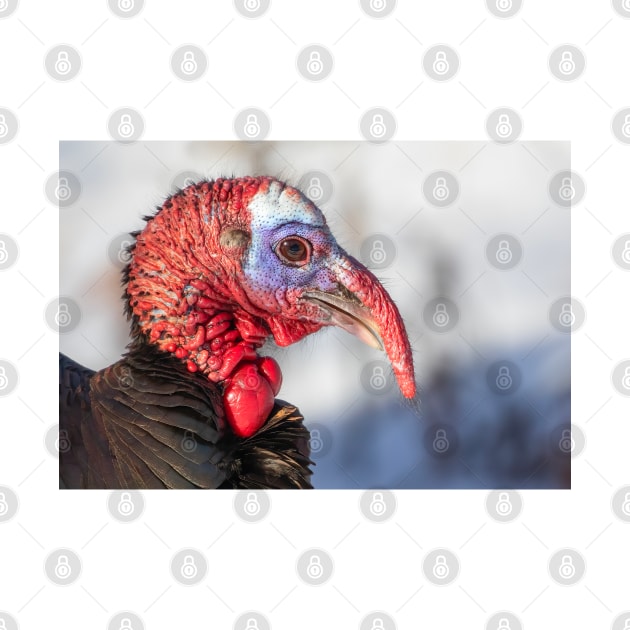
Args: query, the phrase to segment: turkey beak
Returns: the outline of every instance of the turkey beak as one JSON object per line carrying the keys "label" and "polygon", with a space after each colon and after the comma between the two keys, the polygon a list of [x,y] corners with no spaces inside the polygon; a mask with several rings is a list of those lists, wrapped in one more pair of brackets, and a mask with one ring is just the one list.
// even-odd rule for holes
{"label": "turkey beak", "polygon": [[408,337],[400,314],[392,299],[378,280],[370,271],[352,257],[346,255],[336,260],[331,269],[338,283],[338,290],[334,292],[329,291],[309,290],[303,296],[326,312],[328,325],[335,325],[351,333],[368,345],[385,351],[389,359],[402,394],[407,398],[413,398],[416,392],[412,353]]}

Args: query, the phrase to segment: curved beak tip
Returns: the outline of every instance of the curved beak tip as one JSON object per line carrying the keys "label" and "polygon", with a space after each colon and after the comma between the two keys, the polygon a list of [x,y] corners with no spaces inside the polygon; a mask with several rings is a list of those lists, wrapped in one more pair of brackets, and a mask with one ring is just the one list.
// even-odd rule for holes
{"label": "curved beak tip", "polygon": [[[392,312],[396,316],[386,321],[382,321],[380,327],[377,319],[369,308],[358,302],[343,298],[337,295],[314,290],[305,293],[304,297],[321,308],[327,315],[326,325],[335,325],[345,330],[362,341],[367,345],[386,352],[392,364],[401,393],[406,398],[410,399],[415,397],[416,389],[413,366],[409,344],[402,321],[394,305],[390,300]],[[393,338],[397,338],[397,343],[392,343]]]}

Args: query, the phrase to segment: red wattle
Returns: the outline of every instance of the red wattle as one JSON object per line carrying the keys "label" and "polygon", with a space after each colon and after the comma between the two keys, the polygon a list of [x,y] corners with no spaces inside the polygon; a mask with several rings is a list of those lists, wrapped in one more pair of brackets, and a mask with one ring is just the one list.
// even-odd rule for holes
{"label": "red wattle", "polygon": [[262,374],[268,380],[274,394],[274,396],[277,395],[281,387],[282,381],[282,374],[278,364],[272,357],[262,357],[257,360],[258,369]]}
{"label": "red wattle", "polygon": [[235,435],[242,437],[248,437],[254,434],[266,421],[274,405],[274,394],[270,382],[258,372],[258,368],[255,363],[244,362],[235,371],[225,389],[223,396],[224,406],[227,419]]}

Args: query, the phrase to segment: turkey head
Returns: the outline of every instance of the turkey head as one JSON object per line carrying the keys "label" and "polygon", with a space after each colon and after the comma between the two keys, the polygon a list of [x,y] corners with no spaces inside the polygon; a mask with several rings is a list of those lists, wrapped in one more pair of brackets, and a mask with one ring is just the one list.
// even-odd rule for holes
{"label": "turkey head", "polygon": [[222,384],[226,417],[236,435],[246,437],[256,432],[267,418],[281,384],[281,372],[275,360],[256,353],[270,335],[280,347],[290,345],[325,326],[339,326],[363,341],[386,352],[403,395],[411,399],[416,393],[411,349],[399,311],[375,276],[337,244],[321,211],[299,191],[271,177],[247,177],[203,182],[190,186],[167,199],[141,232],[135,233],[136,241],[130,248],[131,260],[125,271],[127,307],[135,343],[151,343],[183,360],[190,372],[201,372],[211,381]]}

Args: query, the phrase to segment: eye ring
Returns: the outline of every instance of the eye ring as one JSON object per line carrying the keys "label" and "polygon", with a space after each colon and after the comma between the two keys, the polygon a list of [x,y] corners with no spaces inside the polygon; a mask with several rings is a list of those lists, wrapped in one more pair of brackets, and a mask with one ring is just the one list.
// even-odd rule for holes
{"label": "eye ring", "polygon": [[310,242],[298,236],[293,235],[279,240],[274,248],[274,252],[283,263],[290,266],[301,267],[307,264],[310,260],[312,252],[312,246]]}

